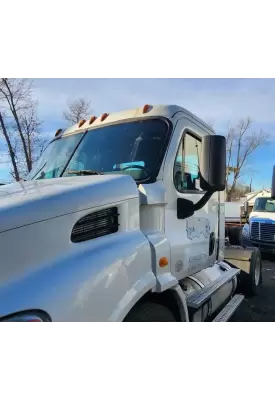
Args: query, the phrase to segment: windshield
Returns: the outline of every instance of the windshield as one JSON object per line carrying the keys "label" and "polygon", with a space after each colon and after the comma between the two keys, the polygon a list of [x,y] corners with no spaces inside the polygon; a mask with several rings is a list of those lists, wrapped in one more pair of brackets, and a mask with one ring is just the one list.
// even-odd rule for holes
{"label": "windshield", "polygon": [[254,206],[253,211],[262,212],[275,212],[275,201],[270,198],[262,197],[257,199],[256,198]]}
{"label": "windshield", "polygon": [[168,138],[169,126],[167,122],[161,119],[149,119],[145,120],[124,123],[93,129],[84,133],[68,136],[52,141],[47,148],[30,173],[27,179],[47,179],[56,177],[77,175],[80,171],[88,171],[102,173],[121,173],[130,174],[136,180],[141,181],[148,180],[157,174],[165,151]]}
{"label": "windshield", "polygon": [[73,152],[83,136],[83,134],[76,134],[78,135],[69,136],[63,139],[57,139],[50,143],[47,147],[42,155],[38,160],[29,174],[26,180],[37,179],[43,179],[59,177],[62,172],[66,166],[69,159],[72,156]]}

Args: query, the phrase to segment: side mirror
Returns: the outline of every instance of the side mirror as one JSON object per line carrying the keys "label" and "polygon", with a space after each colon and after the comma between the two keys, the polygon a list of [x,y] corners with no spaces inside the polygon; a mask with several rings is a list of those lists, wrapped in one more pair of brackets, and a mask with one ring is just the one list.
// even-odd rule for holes
{"label": "side mirror", "polygon": [[224,136],[218,135],[208,135],[202,138],[202,147],[200,165],[200,185],[202,189],[208,192],[214,192],[221,191],[225,190],[226,162],[226,140]]}
{"label": "side mirror", "polygon": [[194,214],[195,210],[195,206],[193,202],[187,199],[183,198],[178,198],[177,201],[177,218],[179,219],[183,219],[191,217]]}
{"label": "side mirror", "polygon": [[273,166],[272,182],[271,193],[271,197],[274,201],[275,199],[275,166]]}

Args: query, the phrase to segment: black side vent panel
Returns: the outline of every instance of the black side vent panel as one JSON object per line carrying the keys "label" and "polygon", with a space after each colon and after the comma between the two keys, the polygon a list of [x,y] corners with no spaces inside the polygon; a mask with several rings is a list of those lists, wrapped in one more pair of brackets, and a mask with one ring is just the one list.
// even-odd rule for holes
{"label": "black side vent panel", "polygon": [[117,207],[114,207],[102,210],[92,213],[83,217],[75,224],[71,234],[71,241],[75,243],[93,239],[99,237],[114,233],[118,231],[119,224],[118,221],[118,216],[119,216]]}

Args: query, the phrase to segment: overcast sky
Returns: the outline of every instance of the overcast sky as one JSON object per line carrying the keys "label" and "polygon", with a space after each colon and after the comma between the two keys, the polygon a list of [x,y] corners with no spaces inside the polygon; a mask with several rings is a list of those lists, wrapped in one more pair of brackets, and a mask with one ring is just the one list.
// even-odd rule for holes
{"label": "overcast sky", "polygon": [[[138,107],[146,103],[155,104],[176,104],[186,108],[200,117],[213,123],[217,133],[224,133],[230,121],[236,121],[240,118],[250,116],[254,122],[255,129],[263,129],[275,139],[275,79],[124,79],[34,79],[36,96],[39,102],[39,116],[44,121],[43,128],[44,132],[51,134],[64,125],[62,118],[62,112],[66,106],[68,100],[83,96],[91,100],[93,111],[96,115],[105,112],[109,112]],[[253,178],[253,182],[256,187],[270,187],[271,169],[275,160],[275,141],[271,140],[270,144],[259,149],[250,160],[250,164],[258,171]],[[0,171],[0,179],[5,180],[8,176],[6,168],[2,163]]]}

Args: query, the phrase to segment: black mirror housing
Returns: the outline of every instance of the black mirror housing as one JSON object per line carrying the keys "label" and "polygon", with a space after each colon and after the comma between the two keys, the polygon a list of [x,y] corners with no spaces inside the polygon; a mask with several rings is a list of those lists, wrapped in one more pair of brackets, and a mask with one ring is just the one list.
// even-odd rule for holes
{"label": "black mirror housing", "polygon": [[274,201],[275,199],[275,166],[273,166],[272,182],[271,191],[271,197]]}
{"label": "black mirror housing", "polygon": [[202,147],[200,163],[200,185],[203,190],[210,192],[222,191],[225,190],[226,162],[226,140],[224,136],[218,135],[208,135],[202,138]]}

